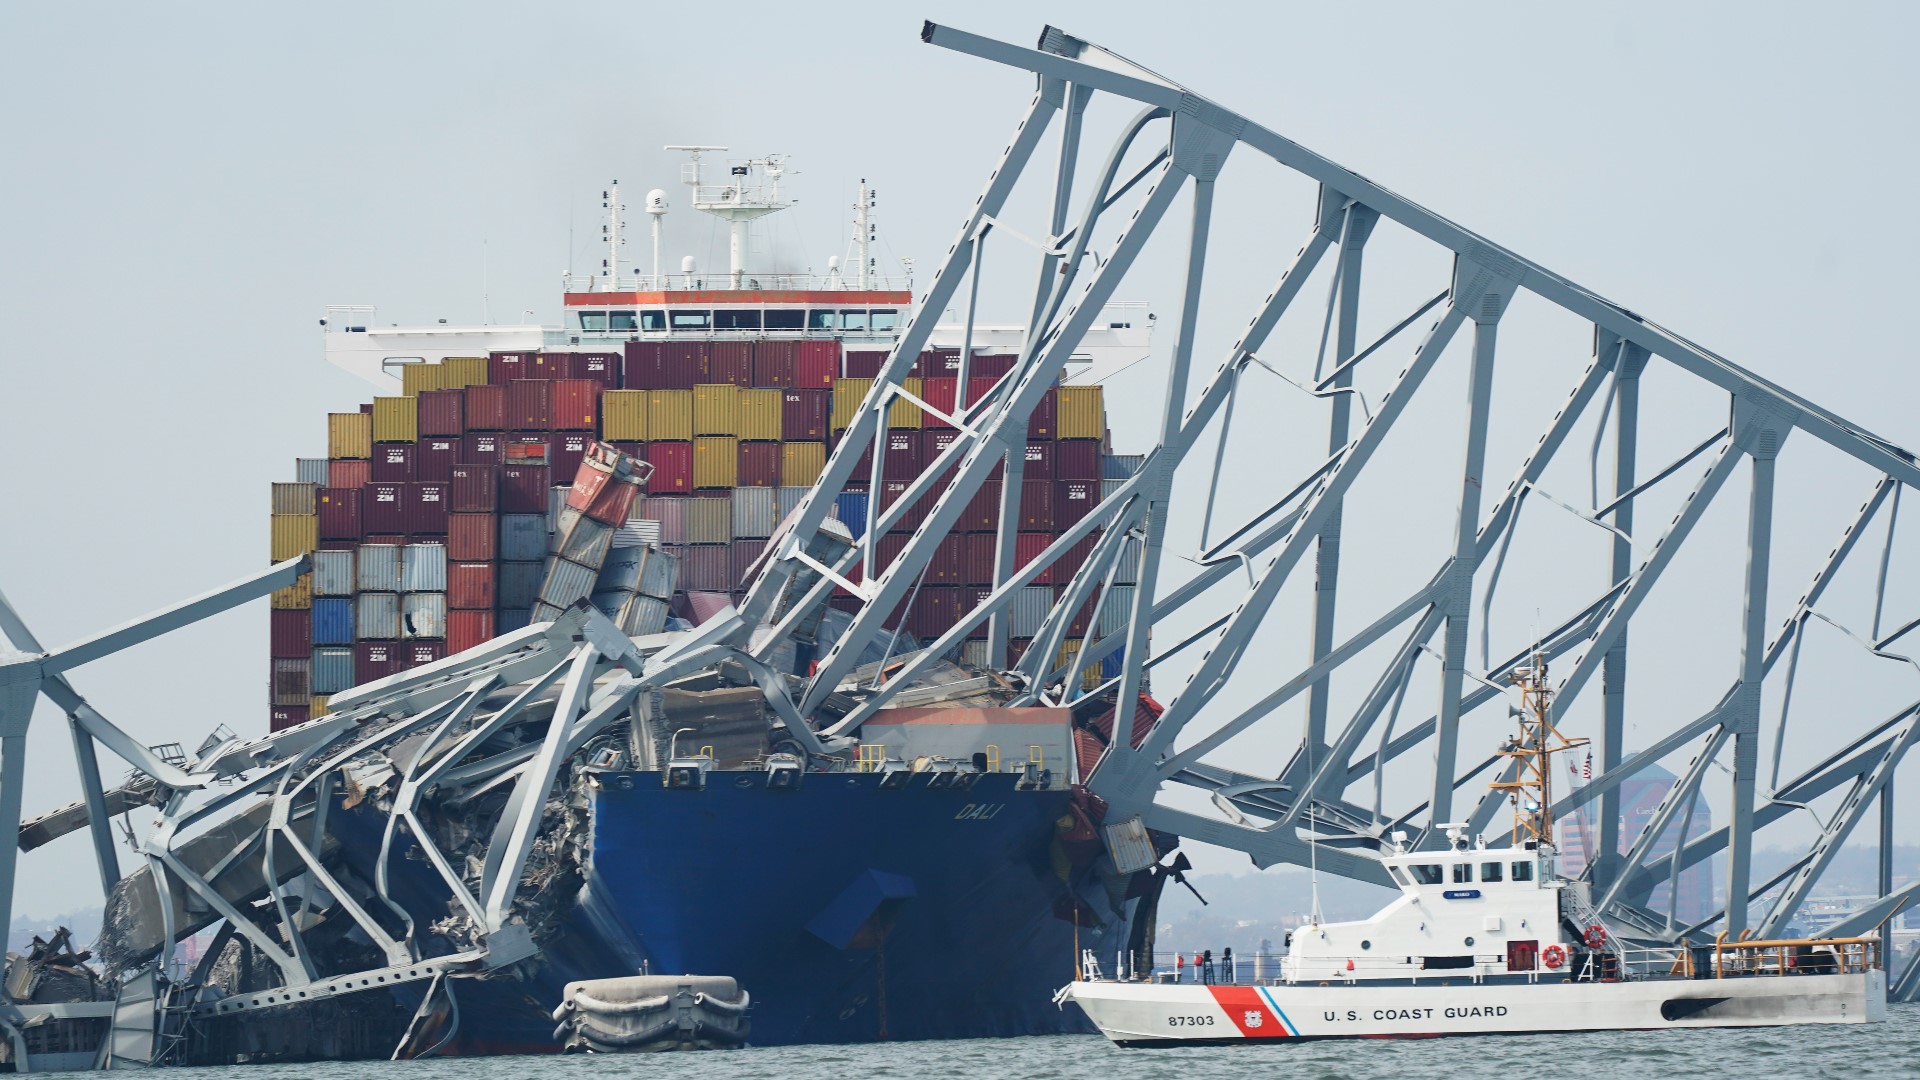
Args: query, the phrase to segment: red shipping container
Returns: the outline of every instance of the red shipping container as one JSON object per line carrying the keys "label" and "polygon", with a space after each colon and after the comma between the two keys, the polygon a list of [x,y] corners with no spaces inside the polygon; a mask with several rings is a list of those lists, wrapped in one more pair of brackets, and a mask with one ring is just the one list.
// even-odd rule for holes
{"label": "red shipping container", "polygon": [[644,454],[646,443],[639,441],[620,441],[607,444],[629,456],[645,460]]}
{"label": "red shipping container", "polygon": [[1030,441],[1025,444],[1023,480],[1056,480],[1056,444],[1050,441]]}
{"label": "red shipping container", "polygon": [[990,533],[971,533],[955,538],[964,541],[965,551],[962,583],[971,586],[984,586],[993,584],[997,547],[997,535]]}
{"label": "red shipping container", "polygon": [[990,380],[996,380],[1011,371],[1017,358],[1016,354],[1008,353],[995,354],[976,352],[969,365],[969,378],[986,377]]}
{"label": "red shipping container", "polygon": [[1058,584],[1067,584],[1091,556],[1100,535],[1096,533],[1085,537],[1068,548],[1052,566],[1052,582]]}
{"label": "red shipping container", "polygon": [[463,437],[458,464],[495,466],[503,463],[505,459],[505,447],[509,437],[503,434],[485,433],[477,434],[471,433]]}
{"label": "red shipping container", "polygon": [[277,732],[306,723],[310,717],[310,708],[303,706],[270,706],[269,725],[269,733]]}
{"label": "red shipping container", "polygon": [[1029,420],[1028,439],[1034,441],[1051,440],[1057,437],[1057,389],[1049,388],[1030,414]]}
{"label": "red shipping container", "polygon": [[405,533],[369,533],[364,536],[362,543],[386,545],[403,546],[409,542]]}
{"label": "red shipping container", "polygon": [[456,437],[421,438],[416,449],[415,479],[422,481],[443,482],[450,480],[452,470],[461,454],[462,442]]}
{"label": "red shipping container", "polygon": [[406,485],[397,483],[369,483],[363,490],[361,509],[361,525],[365,533],[381,533],[404,534],[407,530],[403,495]]}
{"label": "red shipping container", "polygon": [[968,383],[968,392],[963,407],[975,404],[983,400],[997,383],[999,379],[995,376],[974,374],[969,376]]}
{"label": "red shipping container", "polygon": [[728,383],[743,387],[753,386],[753,344],[745,341],[714,341],[708,346],[704,381],[713,384]]}
{"label": "red shipping container", "polygon": [[552,382],[545,380],[517,378],[507,384],[506,399],[508,428],[521,431],[545,431],[552,427]]}
{"label": "red shipping container", "polygon": [[507,430],[506,411],[506,387],[502,385],[485,384],[468,386],[461,391],[464,395],[464,432]]}
{"label": "red shipping container", "polygon": [[588,379],[558,379],[551,384],[551,422],[555,431],[594,431],[598,425],[600,384]]}
{"label": "red shipping container", "polygon": [[316,496],[319,538],[325,540],[357,540],[362,532],[361,508],[362,488],[341,488],[327,487],[319,490]]}
{"label": "red shipping container", "polygon": [[448,516],[449,484],[445,482],[417,482],[403,486],[403,511],[406,522],[405,533],[417,536],[445,536],[448,529]]}
{"label": "red shipping container", "polygon": [[317,550],[326,551],[355,550],[362,541],[358,538],[329,538],[323,537],[318,541]]}
{"label": "red shipping container", "polygon": [[787,441],[825,441],[829,436],[832,400],[832,393],[829,389],[787,389],[783,394],[782,433]]}
{"label": "red shipping container", "polygon": [[389,641],[360,641],[355,644],[355,684],[363,684],[384,678],[405,668],[399,666],[400,643]]}
{"label": "red shipping container", "polygon": [[450,471],[449,510],[455,513],[493,513],[498,507],[499,466],[460,464],[452,467]]}
{"label": "red shipping container", "polygon": [[[953,415],[956,407],[957,379],[952,377],[930,377],[923,380],[922,398],[938,412]],[[937,416],[934,411],[923,410],[923,425],[928,428],[953,428],[951,424]]]}
{"label": "red shipping container", "polygon": [[876,378],[884,364],[889,352],[885,350],[850,350],[845,353],[844,368],[844,378]]}
{"label": "red shipping container", "polygon": [[675,493],[684,494],[693,491],[692,462],[692,444],[688,442],[662,442],[646,443],[644,458],[653,465],[653,472],[647,486],[648,494]]}
{"label": "red shipping container", "polygon": [[551,433],[545,432],[534,433],[523,432],[509,434],[503,442],[504,462],[512,464],[546,464],[549,456],[553,437]]}
{"label": "red shipping container", "polygon": [[453,513],[448,516],[447,553],[449,559],[461,562],[489,562],[497,557],[497,540],[498,522],[494,513]]}
{"label": "red shipping container", "polygon": [[443,659],[447,654],[447,647],[445,641],[413,641],[400,644],[398,649],[397,670],[402,671],[421,666]]}
{"label": "red shipping container", "polygon": [[460,389],[428,390],[419,392],[417,406],[418,422],[418,434],[422,436],[459,436],[465,433],[464,414],[465,392]]}
{"label": "red shipping container", "polygon": [[307,610],[274,609],[270,613],[270,657],[276,659],[308,659],[312,653],[311,612]]}
{"label": "red shipping container", "polygon": [[589,448],[595,440],[591,432],[567,432],[554,434],[549,461],[554,479],[563,484],[572,482]]}
{"label": "red shipping container", "polygon": [[1054,459],[1054,479],[1064,481],[1098,481],[1102,479],[1102,445],[1100,441],[1087,439],[1062,440],[1052,444]]}
{"label": "red shipping container", "polygon": [[335,488],[360,488],[370,481],[370,461],[357,460],[331,460],[328,466],[328,486]]}
{"label": "red shipping container", "polygon": [[595,467],[594,462],[585,462],[577,471],[567,498],[567,505],[598,521],[617,526],[624,524],[629,518],[640,489],[637,485],[616,480],[612,472]]}
{"label": "red shipping container", "polygon": [[927,585],[955,585],[966,584],[966,536],[962,534],[949,534],[940,540],[929,562],[923,579]]}
{"label": "red shipping container", "polygon": [[888,432],[882,469],[884,480],[910,480],[918,477],[924,466],[920,436],[922,432],[911,430],[900,430]]}
{"label": "red shipping container", "polygon": [[923,586],[914,601],[907,628],[924,641],[930,641],[949,630],[957,619],[963,590],[953,586],[930,586]]}
{"label": "red shipping container", "polygon": [[[887,531],[891,533],[911,533],[924,521],[925,503],[917,501],[902,514]],[[893,506],[911,485],[909,481],[884,481],[881,486],[881,503],[880,510],[883,514]]]}
{"label": "red shipping container", "polygon": [[840,369],[840,342],[834,339],[800,341],[795,363],[793,386],[804,389],[831,389]]}
{"label": "red shipping container", "polygon": [[906,545],[910,537],[904,534],[890,534],[881,536],[876,546],[876,567],[867,578],[858,578],[855,580],[876,580],[883,571],[894,563]]}
{"label": "red shipping container", "polygon": [[665,342],[630,341],[623,344],[622,373],[622,384],[629,389],[665,389],[659,383],[663,377]]}
{"label": "red shipping container", "polygon": [[417,480],[415,444],[410,443],[375,444],[370,469],[370,479],[376,483],[402,483]]}
{"label": "red shipping container", "polygon": [[492,610],[495,606],[496,565],[491,561],[462,561],[450,561],[447,570],[447,595],[449,608],[456,610]]}
{"label": "red shipping container", "polygon": [[550,470],[545,464],[510,464],[502,467],[500,489],[500,508],[502,513],[532,513],[547,514],[549,507]]}
{"label": "red shipping container", "polygon": [[[961,588],[957,617],[969,615],[990,597],[993,590],[989,587],[969,587]],[[975,640],[985,639],[989,636],[990,620],[983,618],[968,632],[968,639]]]}
{"label": "red shipping container", "polygon": [[735,539],[730,546],[730,581],[737,583],[748,580],[755,563],[759,560],[766,547],[767,539]]}
{"label": "red shipping container", "polygon": [[[1034,562],[1053,542],[1055,538],[1051,533],[1021,532],[1016,535],[1014,567],[1016,574]],[[1054,583],[1053,568],[1049,566],[1041,569],[1033,579],[1032,584],[1049,585]]]}
{"label": "red shipping container", "polygon": [[788,388],[794,385],[798,342],[792,340],[770,341],[764,340],[753,343],[752,376],[752,386],[763,388]]}
{"label": "red shipping container", "polygon": [[782,452],[780,443],[770,442],[743,442],[738,443],[737,456],[737,486],[748,487],[769,487],[778,486]]}
{"label": "red shipping container", "polygon": [[921,375],[928,378],[958,378],[960,351],[957,347],[923,350],[921,357]]}
{"label": "red shipping container", "polygon": [[448,618],[446,647],[450,654],[456,654],[481,645],[494,637],[494,611],[457,609],[449,611]]}
{"label": "red shipping container", "polygon": [[1024,480],[1020,503],[1021,520],[1018,527],[1021,531],[1053,532],[1055,528],[1055,508],[1054,504],[1055,482],[1047,480]]}
{"label": "red shipping container", "polygon": [[1056,489],[1053,501],[1053,528],[1065,531],[1086,517],[1100,499],[1100,481],[1070,480],[1056,481]]}
{"label": "red shipping container", "polygon": [[[921,452],[923,468],[931,468],[936,461],[959,437],[959,432],[954,429],[933,429],[919,432],[922,446]],[[956,470],[961,458],[957,454],[945,475],[950,477]]]}
{"label": "red shipping container", "polygon": [[534,360],[537,354],[532,352],[492,352],[489,356],[489,383],[503,386],[513,380],[533,378]]}
{"label": "red shipping container", "polygon": [[589,380],[604,389],[619,389],[621,358],[619,353],[601,352],[568,352],[553,354],[546,354],[557,379]]}
{"label": "red shipping container", "polygon": [[997,529],[1003,483],[994,479],[983,483],[969,502],[965,511],[954,527],[955,531],[992,533]]}

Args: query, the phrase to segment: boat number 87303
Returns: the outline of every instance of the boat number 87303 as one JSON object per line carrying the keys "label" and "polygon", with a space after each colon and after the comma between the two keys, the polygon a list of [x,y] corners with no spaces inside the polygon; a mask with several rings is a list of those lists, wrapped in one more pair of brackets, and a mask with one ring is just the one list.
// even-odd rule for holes
{"label": "boat number 87303", "polygon": [[1168,1017],[1168,1023],[1172,1026],[1212,1026],[1215,1022],[1215,1017],[1210,1015],[1174,1015]]}

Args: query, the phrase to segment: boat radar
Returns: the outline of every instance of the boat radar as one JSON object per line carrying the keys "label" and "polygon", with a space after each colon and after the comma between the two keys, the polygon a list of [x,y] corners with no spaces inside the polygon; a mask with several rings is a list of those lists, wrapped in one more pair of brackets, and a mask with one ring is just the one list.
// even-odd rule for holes
{"label": "boat radar", "polygon": [[702,153],[723,153],[728,148],[718,146],[666,146],[665,150],[688,153],[689,159],[682,167],[682,182],[692,189],[692,208],[727,221],[730,234],[730,286],[736,290],[744,287],[748,229],[752,221],[792,206],[792,201],[783,201],[780,194],[780,181],[785,169],[783,154],[729,163],[727,182],[719,184],[706,184],[702,174]]}

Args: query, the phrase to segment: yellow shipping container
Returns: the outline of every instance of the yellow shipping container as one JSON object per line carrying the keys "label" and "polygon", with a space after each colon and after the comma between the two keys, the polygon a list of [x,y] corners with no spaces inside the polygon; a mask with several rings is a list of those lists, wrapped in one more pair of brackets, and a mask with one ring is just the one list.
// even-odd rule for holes
{"label": "yellow shipping container", "polygon": [[308,573],[300,576],[294,585],[273,592],[270,596],[270,608],[281,610],[306,610],[312,607],[312,575]]}
{"label": "yellow shipping container", "polygon": [[740,394],[740,428],[737,433],[741,439],[757,441],[779,441],[782,437],[783,391],[778,389],[741,389]]}
{"label": "yellow shipping container", "polygon": [[603,392],[601,399],[602,438],[609,441],[646,441],[648,437],[648,390],[609,390]]}
{"label": "yellow shipping container", "polygon": [[271,561],[278,563],[314,551],[317,547],[317,514],[274,514],[271,518]]}
{"label": "yellow shipping container", "polygon": [[[784,486],[806,486],[814,484],[823,471],[826,460],[826,447],[824,443],[810,442],[789,442],[782,445],[781,480]],[[864,478],[855,478],[863,482]]]}
{"label": "yellow shipping container", "polygon": [[438,363],[429,362],[405,365],[402,369],[403,396],[416,397],[421,391],[447,389],[448,385],[447,379],[448,369]]}
{"label": "yellow shipping container", "polygon": [[652,390],[648,392],[647,428],[649,433],[648,441],[691,441],[693,437],[693,392],[688,390]]}
{"label": "yellow shipping container", "polygon": [[412,397],[377,397],[373,398],[372,429],[374,443],[413,443],[418,441],[417,399]]}
{"label": "yellow shipping container", "polygon": [[445,388],[451,389],[488,383],[489,374],[489,359],[484,357],[448,357],[443,363],[447,373]]}
{"label": "yellow shipping container", "polygon": [[1098,385],[1084,386],[1060,386],[1057,391],[1057,439],[1103,439],[1105,434],[1105,419],[1102,387]]}
{"label": "yellow shipping container", "polygon": [[331,695],[316,695],[311,697],[309,720],[317,719],[330,714],[329,704]]}
{"label": "yellow shipping container", "polygon": [[870,391],[874,380],[866,378],[843,378],[834,380],[831,416],[831,427],[836,433],[850,427],[860,405]]}
{"label": "yellow shipping container", "polygon": [[351,413],[332,413],[328,415],[328,455],[330,459],[342,460],[353,459],[370,459],[373,427],[371,414],[355,412]]}
{"label": "yellow shipping container", "polygon": [[693,476],[695,488],[733,488],[737,483],[738,439],[731,437],[698,437],[693,440]]}
{"label": "yellow shipping container", "polygon": [[740,388],[732,383],[716,384],[697,384],[693,390],[693,432],[695,436],[740,436]]}
{"label": "yellow shipping container", "polygon": [[[1081,646],[1080,641],[1067,641],[1060,646],[1055,663],[1056,668],[1066,670],[1073,661]],[[1082,688],[1088,690],[1096,689],[1103,680],[1101,665],[1095,661],[1082,671]]]}

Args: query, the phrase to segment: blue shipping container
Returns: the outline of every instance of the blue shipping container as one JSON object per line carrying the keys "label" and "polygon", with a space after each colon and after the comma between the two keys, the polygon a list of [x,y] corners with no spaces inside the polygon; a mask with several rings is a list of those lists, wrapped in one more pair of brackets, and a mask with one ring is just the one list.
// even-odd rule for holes
{"label": "blue shipping container", "polygon": [[545,515],[507,514],[500,517],[500,558],[505,561],[544,561],[547,555],[549,540],[548,523]]}
{"label": "blue shipping container", "polygon": [[844,492],[836,497],[836,516],[849,530],[854,538],[858,539],[863,536],[866,524],[870,495],[865,492]]}
{"label": "blue shipping container", "polygon": [[314,598],[312,612],[312,641],[314,645],[352,645],[355,639],[354,602],[347,598]]}

